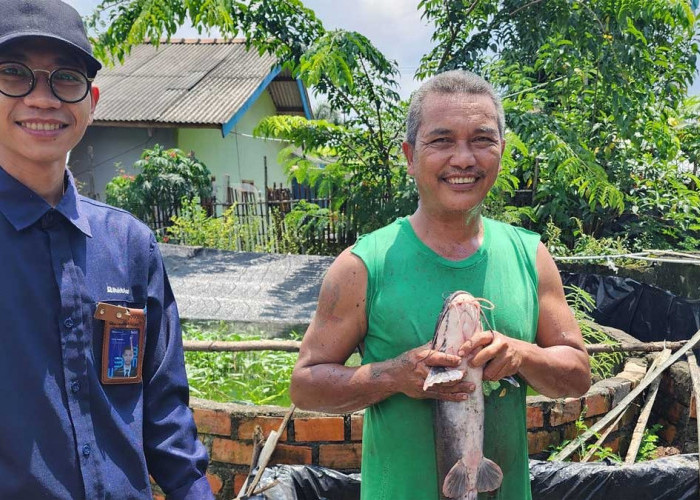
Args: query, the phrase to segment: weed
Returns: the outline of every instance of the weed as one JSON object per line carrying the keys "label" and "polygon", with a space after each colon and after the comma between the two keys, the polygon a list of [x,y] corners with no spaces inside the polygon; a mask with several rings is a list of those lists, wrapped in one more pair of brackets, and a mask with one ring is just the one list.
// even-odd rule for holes
{"label": "weed", "polygon": [[[564,287],[567,291],[566,298],[567,302],[573,310],[576,319],[578,323],[585,342],[590,343],[616,344],[617,342],[612,339],[604,332],[595,328],[589,323],[592,319],[589,313],[593,309],[595,302],[589,293],[579,287],[573,286]],[[590,356],[590,362],[592,375],[594,379],[598,380],[608,378],[615,374],[616,370],[621,366],[625,359],[624,353],[597,353]]]}
{"label": "weed", "polygon": [[[202,398],[222,402],[235,402],[248,404],[289,406],[291,402],[289,396],[288,389],[292,370],[297,357],[296,353],[272,351],[258,351],[254,352],[185,352],[186,367],[192,395]],[[223,325],[213,331],[205,332],[193,325],[183,323],[183,338],[194,340],[219,340],[236,341],[261,339],[262,335],[252,335],[230,334]],[[299,339],[299,335],[293,334],[294,338]]]}

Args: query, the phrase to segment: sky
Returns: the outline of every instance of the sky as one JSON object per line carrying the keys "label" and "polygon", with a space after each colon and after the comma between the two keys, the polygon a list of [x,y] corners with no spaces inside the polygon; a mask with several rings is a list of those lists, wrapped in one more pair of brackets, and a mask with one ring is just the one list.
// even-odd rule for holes
{"label": "sky", "polygon": [[[397,62],[401,75],[398,81],[400,95],[407,99],[419,84],[412,78],[419,64],[420,58],[432,48],[430,38],[433,28],[421,18],[417,8],[418,0],[303,0],[304,4],[313,10],[327,29],[340,28],[359,32],[368,38],[389,59]],[[100,0],[65,0],[74,7],[83,15],[91,14]],[[196,38],[200,36],[194,28],[185,26],[176,33],[175,38]],[[688,93],[695,95],[700,94],[700,77],[696,77],[695,81]],[[212,33],[210,37],[215,37],[218,33]],[[697,63],[700,67],[700,56]]]}

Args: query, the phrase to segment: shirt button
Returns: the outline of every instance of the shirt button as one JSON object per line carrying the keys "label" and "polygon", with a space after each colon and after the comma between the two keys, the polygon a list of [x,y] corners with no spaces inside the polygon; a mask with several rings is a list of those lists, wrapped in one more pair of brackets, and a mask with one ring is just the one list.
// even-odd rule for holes
{"label": "shirt button", "polygon": [[69,329],[73,327],[74,325],[73,320],[70,318],[68,318],[64,320],[64,326]]}
{"label": "shirt button", "polygon": [[71,384],[71,390],[74,394],[79,392],[80,390],[80,383],[76,381]]}
{"label": "shirt button", "polygon": [[89,457],[89,456],[91,453],[91,448],[89,444],[85,444],[82,449],[82,453],[84,457]]}

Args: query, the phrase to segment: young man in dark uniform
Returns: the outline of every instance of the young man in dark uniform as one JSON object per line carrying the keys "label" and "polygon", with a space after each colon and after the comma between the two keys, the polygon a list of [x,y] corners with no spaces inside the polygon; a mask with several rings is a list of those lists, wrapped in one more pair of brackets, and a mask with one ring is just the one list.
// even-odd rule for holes
{"label": "young man in dark uniform", "polygon": [[[0,365],[0,392],[3,396],[3,411],[0,415],[0,499],[151,499],[150,474],[171,499],[213,499],[205,474],[208,453],[198,439],[188,403],[188,392],[178,314],[155,238],[148,228],[128,213],[80,196],[66,164],[69,151],[79,142],[91,121],[100,93],[91,83],[101,64],[94,58],[79,14],[60,0],[3,0],[0,9],[0,266],[3,278],[0,288],[0,332],[13,348]],[[135,375],[120,379],[109,376],[115,354],[121,354],[125,341],[136,347]]]}

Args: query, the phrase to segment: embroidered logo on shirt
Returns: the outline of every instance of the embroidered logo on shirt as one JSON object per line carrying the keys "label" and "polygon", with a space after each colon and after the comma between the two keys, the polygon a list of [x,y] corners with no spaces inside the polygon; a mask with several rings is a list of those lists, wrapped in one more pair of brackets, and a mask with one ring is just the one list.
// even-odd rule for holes
{"label": "embroidered logo on shirt", "polygon": [[117,287],[107,286],[107,293],[120,294],[129,294],[130,290],[126,288],[121,287]]}

